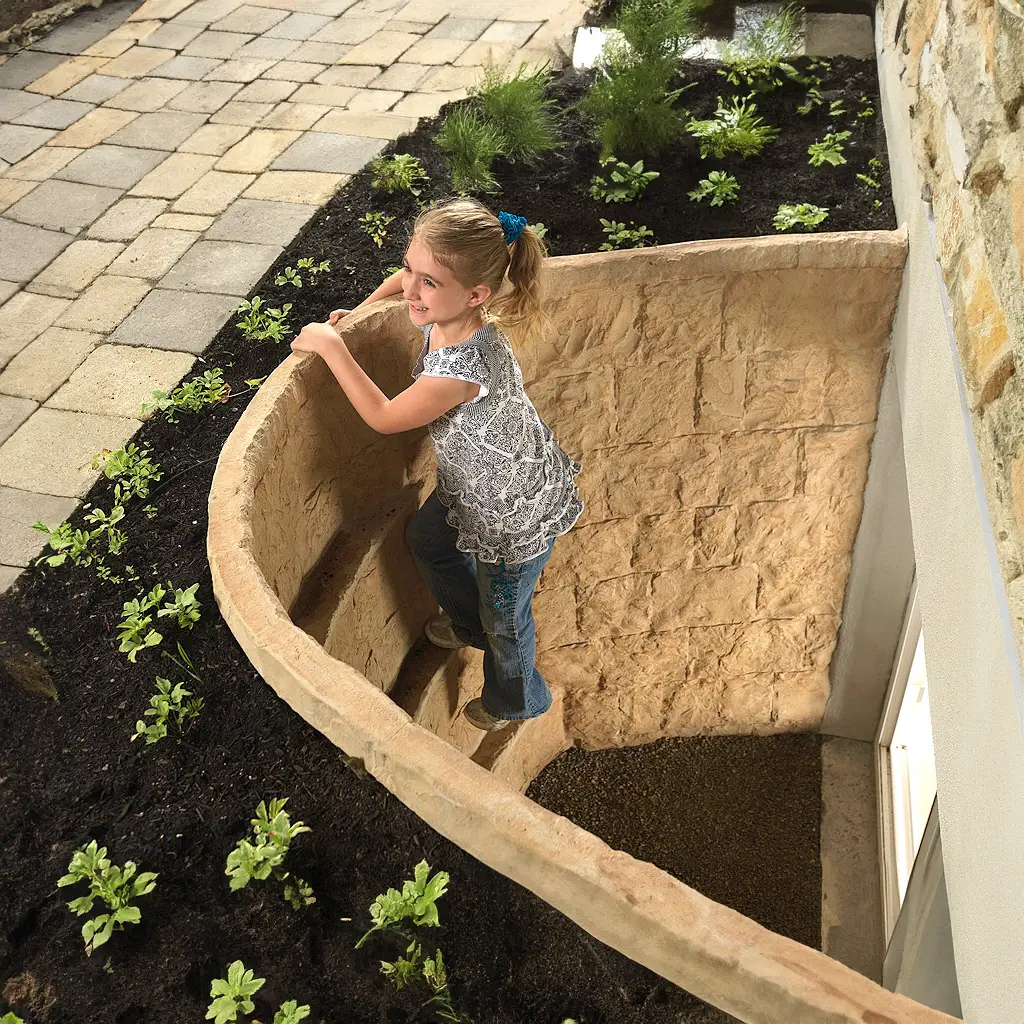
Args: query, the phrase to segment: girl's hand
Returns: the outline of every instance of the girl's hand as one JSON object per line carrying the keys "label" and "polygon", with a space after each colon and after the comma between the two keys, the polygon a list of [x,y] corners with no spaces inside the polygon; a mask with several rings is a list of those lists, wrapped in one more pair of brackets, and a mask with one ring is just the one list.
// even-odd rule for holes
{"label": "girl's hand", "polygon": [[352,311],[348,309],[339,309],[332,312],[329,317],[328,324],[333,327],[342,318]]}
{"label": "girl's hand", "polygon": [[315,322],[306,325],[291,343],[292,352],[322,354],[328,347],[341,341],[339,334],[330,325],[319,322]]}

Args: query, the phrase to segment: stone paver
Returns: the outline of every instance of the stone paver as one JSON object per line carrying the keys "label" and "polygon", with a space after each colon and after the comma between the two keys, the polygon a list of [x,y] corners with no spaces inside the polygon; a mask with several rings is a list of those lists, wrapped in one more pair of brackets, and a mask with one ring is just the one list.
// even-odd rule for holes
{"label": "stone paver", "polygon": [[52,528],[67,519],[79,503],[73,498],[42,494],[0,486],[0,562],[7,566],[25,567],[38,556],[46,542],[44,535],[39,531],[32,529],[33,522],[42,522]]}
{"label": "stone paver", "polygon": [[142,403],[151,399],[153,390],[169,391],[191,368],[195,360],[194,355],[178,352],[105,344],[94,349],[60,389],[50,398],[45,407],[95,413],[108,416],[139,417]]}
{"label": "stone paver", "polygon": [[53,513],[30,517],[61,521],[95,476],[90,459],[102,447],[117,447],[138,427],[138,405],[155,388],[168,389],[184,374],[285,247],[322,204],[386,144],[474,87],[486,59],[543,62],[585,9],[586,0],[499,5],[495,0],[149,0],[107,0],[102,7],[71,18],[20,53],[0,57],[0,439],[0,511],[19,523],[20,547],[0,547],[0,591],[42,544],[42,537],[26,528],[33,501]]}
{"label": "stone paver", "polygon": [[181,291],[157,288],[150,292],[135,310],[109,338],[112,343],[190,352],[199,354],[206,348],[244,296],[204,293],[189,294],[187,301],[183,301]]}
{"label": "stone paver", "polygon": [[139,420],[44,408],[38,408],[0,448],[0,486],[39,493],[79,498],[85,495],[97,475],[91,464],[95,454],[105,449],[118,449],[139,427]]}
{"label": "stone paver", "polygon": [[118,189],[52,179],[44,182],[6,211],[5,217],[24,223],[52,230],[58,230],[76,234],[101,216],[122,195]]}
{"label": "stone paver", "polygon": [[15,356],[0,374],[0,394],[31,399],[36,402],[44,402],[62,385],[96,345],[103,340],[103,335],[50,327]]}

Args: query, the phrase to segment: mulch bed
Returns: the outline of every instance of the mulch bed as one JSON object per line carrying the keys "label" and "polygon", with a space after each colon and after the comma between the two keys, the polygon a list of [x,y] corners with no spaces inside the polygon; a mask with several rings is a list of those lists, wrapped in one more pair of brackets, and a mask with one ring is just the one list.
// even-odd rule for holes
{"label": "mulch bed", "polygon": [[[125,557],[143,577],[141,584],[105,585],[87,568],[30,569],[0,609],[0,810],[8,831],[0,864],[0,982],[6,999],[32,1024],[173,1024],[203,1018],[211,981],[238,957],[268,981],[257,1000],[257,1016],[267,1024],[280,1000],[312,1003],[314,1021],[378,1024],[427,1019],[410,992],[395,994],[377,972],[377,960],[395,947],[351,948],[366,926],[368,905],[378,892],[401,881],[422,857],[453,876],[438,932],[459,1004],[481,1024],[558,1024],[568,1015],[585,1024],[717,1024],[727,1017],[596,942],[549,906],[439,837],[376,782],[349,769],[339,751],[277,699],[256,674],[216,612],[205,555],[206,501],[217,454],[247,402],[243,380],[265,376],[288,354],[284,346],[253,346],[228,324],[195,369],[222,367],[236,397],[204,415],[147,422],[136,438],[162,466],[163,478],[150,495],[155,519],[129,506]],[[564,754],[534,784],[535,795],[621,848],[659,864],[714,897],[799,940],[817,946],[819,768],[814,737],[678,740],[631,750]],[[586,197],[597,151],[575,117],[568,118],[565,146],[532,169],[499,164],[500,205],[547,224],[555,253],[593,251],[601,242],[599,215],[655,226],[660,242],[766,233],[778,201],[793,199],[831,206],[830,228],[892,227],[886,181],[881,212],[850,182],[881,145],[879,124],[848,150],[849,166],[805,169],[807,143],[827,130],[822,113],[804,119],[791,112],[801,92],[788,89],[762,103],[762,113],[785,131],[766,158],[734,165],[745,190],[737,207],[711,211],[686,202],[685,194],[706,171],[691,142],[647,164],[662,173],[638,205],[607,208]],[[365,171],[329,202],[271,271],[259,293],[273,304],[291,300],[293,328],[354,303],[379,283],[383,268],[399,264],[415,202],[375,195]],[[54,888],[75,847],[95,837],[119,864],[130,858],[161,874],[155,892],[139,900],[144,919],[89,959],[83,953],[79,921],[65,907],[68,892]],[[290,812],[315,830],[297,839],[289,866],[315,887],[317,904],[292,911],[272,885],[229,893],[223,864],[261,799],[288,795]],[[159,580],[199,585],[205,615],[190,634],[170,630],[162,648],[143,653],[135,666],[118,653],[115,633],[123,601]],[[159,653],[181,638],[203,680],[189,687],[208,702],[202,716],[179,746],[170,739],[145,749],[127,742],[160,674],[183,678]],[[332,260],[330,281],[300,290],[272,285],[274,274],[304,255]],[[448,194],[448,179],[429,141],[437,125],[428,122],[396,147],[422,156],[432,181],[423,198]],[[724,83],[708,65],[695,65],[686,102],[696,114],[710,110]],[[878,101],[872,64],[836,59],[832,81]],[[377,249],[355,224],[371,208],[397,217],[383,249]],[[56,703],[17,684],[29,662],[46,671],[60,696]],[[569,73],[555,88],[566,103],[582,94],[584,80]],[[87,500],[110,508],[110,483],[95,485]],[[41,632],[49,652],[27,637],[30,626]]]}

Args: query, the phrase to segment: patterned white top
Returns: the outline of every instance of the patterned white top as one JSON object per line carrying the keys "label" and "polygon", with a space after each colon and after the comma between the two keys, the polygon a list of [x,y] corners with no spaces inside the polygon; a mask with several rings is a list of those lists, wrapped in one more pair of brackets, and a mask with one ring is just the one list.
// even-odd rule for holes
{"label": "patterned white top", "polygon": [[429,351],[430,326],[424,329],[424,343],[412,375],[454,378],[481,385],[477,397],[444,413],[427,426],[438,458],[437,496],[448,509],[447,522],[458,530],[457,548],[490,563],[521,564],[545,552],[552,539],[569,531],[584,509],[574,479],[581,469],[559,446],[527,396],[519,364],[506,337],[492,325],[486,325],[460,343]]}

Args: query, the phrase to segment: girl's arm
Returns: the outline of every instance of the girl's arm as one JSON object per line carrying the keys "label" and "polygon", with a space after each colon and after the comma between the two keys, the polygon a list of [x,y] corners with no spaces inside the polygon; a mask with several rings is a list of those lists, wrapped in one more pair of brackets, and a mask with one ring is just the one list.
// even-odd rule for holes
{"label": "girl's arm", "polygon": [[[384,282],[353,309],[357,309],[383,299],[402,293],[403,287],[402,276],[405,270],[399,270],[384,280]],[[344,316],[348,314],[351,310],[340,309],[333,311],[330,315],[328,323],[333,326]]]}
{"label": "girl's arm", "polygon": [[292,350],[296,352],[314,352],[324,359],[359,415],[373,429],[382,434],[392,434],[424,426],[452,408],[477,396],[480,384],[453,379],[423,376],[393,399],[389,399],[359,366],[344,341],[331,326],[321,323],[313,323],[306,326],[292,342]]}

